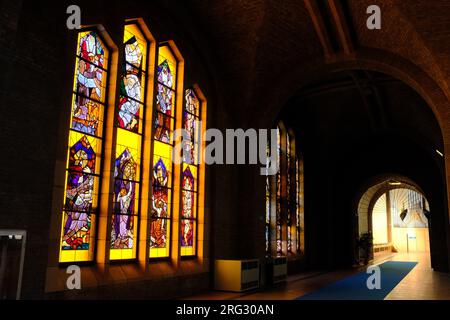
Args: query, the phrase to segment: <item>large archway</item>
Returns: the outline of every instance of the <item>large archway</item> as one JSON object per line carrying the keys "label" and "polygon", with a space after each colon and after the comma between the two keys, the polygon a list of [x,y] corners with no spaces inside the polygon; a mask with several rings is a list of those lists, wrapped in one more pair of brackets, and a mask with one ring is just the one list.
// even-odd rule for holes
{"label": "large archway", "polygon": [[448,271],[447,224],[447,203],[445,169],[442,153],[444,146],[441,128],[432,110],[424,99],[407,84],[386,74],[364,70],[347,70],[337,72],[308,85],[290,99],[280,116],[296,133],[303,147],[305,160],[305,198],[306,254],[310,268],[328,268],[343,267],[353,264],[356,259],[356,246],[359,235],[358,202],[368,189],[383,181],[374,181],[374,177],[396,171],[395,176],[402,178],[419,192],[426,195],[434,214],[430,219],[431,264],[435,270]]}

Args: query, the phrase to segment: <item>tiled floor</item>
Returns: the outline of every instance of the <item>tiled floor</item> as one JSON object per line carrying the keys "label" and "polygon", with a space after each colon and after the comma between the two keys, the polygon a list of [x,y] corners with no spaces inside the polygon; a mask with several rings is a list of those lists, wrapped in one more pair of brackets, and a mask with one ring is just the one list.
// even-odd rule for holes
{"label": "tiled floor", "polygon": [[[389,254],[376,257],[374,264],[379,264],[386,261],[418,261],[417,266],[390,292],[386,298],[388,300],[413,300],[417,299],[426,300],[435,299],[450,300],[450,274],[434,272],[431,268],[429,254],[424,253],[410,254],[399,254]],[[264,291],[249,293],[234,293],[213,291],[203,295],[199,295],[188,297],[188,299],[235,300],[290,300],[319,289],[327,285],[335,282],[348,276],[361,271],[357,269],[339,271],[324,273],[305,273],[294,277],[290,277],[286,284],[270,289]]]}

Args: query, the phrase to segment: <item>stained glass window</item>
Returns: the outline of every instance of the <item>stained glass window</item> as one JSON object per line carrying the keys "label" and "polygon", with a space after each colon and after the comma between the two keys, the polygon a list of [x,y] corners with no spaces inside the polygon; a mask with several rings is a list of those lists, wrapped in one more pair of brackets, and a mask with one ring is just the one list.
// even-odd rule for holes
{"label": "stained glass window", "polygon": [[187,133],[187,139],[183,139],[183,161],[181,181],[181,229],[180,233],[181,245],[181,256],[191,256],[195,255],[196,231],[197,225],[196,221],[197,217],[198,187],[198,181],[199,167],[198,163],[199,141],[198,137],[200,130],[199,126],[200,116],[200,110],[201,104],[194,90],[188,88],[185,92],[185,103],[183,111],[183,128]]}
{"label": "stained glass window", "polygon": [[301,158],[297,158],[296,161],[296,221],[296,249],[297,253],[304,253],[304,199],[303,165],[303,161]]}
{"label": "stained glass window", "polygon": [[299,252],[300,250],[300,195],[301,189],[300,191],[299,165],[299,161],[297,157],[295,166],[296,170],[295,172],[296,186],[296,196],[297,194],[296,201],[296,220],[295,218],[296,224],[296,251]]}
{"label": "stained glass window", "polygon": [[70,123],[64,203],[62,219],[60,254],[59,262],[71,262],[92,261],[94,257],[96,219],[99,189],[104,111],[105,111],[105,94],[108,66],[108,51],[95,31],[83,31],[78,34],[77,51],[75,57],[75,69]]}
{"label": "stained glass window", "polygon": [[277,127],[277,163],[276,186],[276,245],[277,253],[280,254],[282,253],[282,239],[281,235],[282,217],[281,204],[282,198],[281,169],[281,136],[280,129],[281,128]]}
{"label": "stained glass window", "polygon": [[155,112],[153,134],[154,145],[153,156],[152,186],[153,190],[151,207],[152,217],[150,235],[150,258],[160,258],[169,257],[170,253],[170,240],[172,201],[172,180],[173,166],[172,161],[173,139],[173,134],[176,111],[176,96],[177,68],[178,64],[171,48],[167,45],[163,45],[158,48],[158,62],[156,76],[157,84],[156,82]]}
{"label": "stained glass window", "polygon": [[137,232],[139,213],[140,178],[141,164],[143,115],[145,106],[145,88],[147,76],[146,67],[148,44],[137,23],[126,24],[124,31],[124,60],[121,65],[120,86],[120,95],[116,122],[117,134],[115,144],[114,179],[114,188],[111,227],[110,260],[132,259],[136,258]]}
{"label": "stained glass window", "polygon": [[[269,177],[267,172],[270,162],[269,156],[266,166],[266,204],[265,235],[265,250],[268,255],[275,249],[277,255],[286,254],[299,254],[303,252],[304,248],[304,227],[303,182],[303,164],[302,159],[298,154],[296,144],[295,135],[291,133],[284,127],[281,121],[277,127],[277,148],[276,152],[277,162],[277,172],[275,176]],[[274,234],[276,247],[272,249],[272,231]],[[273,209],[275,221],[273,225],[271,219]],[[267,154],[270,154],[269,144],[267,147]],[[274,205],[272,210],[272,200]]]}
{"label": "stained glass window", "polygon": [[156,140],[164,143],[172,143],[172,133],[174,125],[175,109],[176,93],[175,89],[176,81],[177,62],[169,46],[165,45],[159,48],[157,72],[156,108],[157,113],[155,118],[154,129],[155,130],[154,137]]}
{"label": "stained glass window", "polygon": [[265,198],[266,202],[265,217],[265,249],[266,253],[270,253],[270,244],[271,232],[270,228],[271,216],[271,176],[269,175],[270,161],[270,146],[268,142],[266,149],[266,173],[265,171],[266,176],[265,183],[266,183],[265,188]]}
{"label": "stained glass window", "polygon": [[286,200],[287,214],[286,225],[287,231],[286,229],[287,237],[287,251],[292,253],[292,244],[291,223],[291,205],[292,203],[291,199],[294,194],[291,184],[292,177],[291,176],[292,172],[291,163],[292,165],[291,154],[291,137],[288,132],[286,135],[286,161],[287,159],[286,172],[287,185]]}

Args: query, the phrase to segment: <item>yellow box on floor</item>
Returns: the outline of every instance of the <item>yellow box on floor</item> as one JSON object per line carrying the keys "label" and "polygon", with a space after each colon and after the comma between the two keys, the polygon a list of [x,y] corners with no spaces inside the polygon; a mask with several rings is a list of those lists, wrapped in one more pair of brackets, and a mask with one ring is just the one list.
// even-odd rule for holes
{"label": "yellow box on floor", "polygon": [[248,290],[254,289],[259,287],[259,260],[215,260],[215,290],[231,291],[236,292],[242,292]]}

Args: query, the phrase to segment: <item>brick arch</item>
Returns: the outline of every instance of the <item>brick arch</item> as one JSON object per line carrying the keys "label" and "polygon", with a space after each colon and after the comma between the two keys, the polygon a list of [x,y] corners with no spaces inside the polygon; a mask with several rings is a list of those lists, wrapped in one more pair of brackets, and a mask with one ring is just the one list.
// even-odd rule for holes
{"label": "brick arch", "polygon": [[321,58],[314,61],[309,61],[299,64],[297,68],[290,70],[290,75],[274,83],[274,81],[260,91],[265,93],[260,100],[255,101],[254,106],[258,108],[265,106],[264,110],[259,110],[265,115],[260,119],[253,119],[262,127],[270,127],[270,122],[277,117],[288,101],[307,85],[313,82],[324,78],[331,73],[342,71],[359,70],[375,71],[386,74],[403,82],[417,92],[424,100],[431,109],[437,120],[443,136],[446,149],[450,149],[450,93],[440,86],[437,81],[421,68],[410,61],[396,54],[383,50],[371,48],[363,48],[353,56],[346,55],[336,58],[332,63],[327,63]]}
{"label": "brick arch", "polygon": [[385,50],[370,48],[361,48],[353,55],[343,55],[328,63],[324,61],[323,57],[319,57],[315,60],[301,63],[288,72],[287,76],[269,84],[260,90],[266,94],[258,96],[258,100],[254,101],[254,105],[262,109],[258,110],[263,116],[258,119],[253,119],[254,125],[261,128],[270,127],[272,119],[276,119],[293,97],[298,96],[302,89],[308,85],[324,79],[332,73],[341,71],[360,70],[374,71],[388,75],[401,81],[414,90],[424,101],[429,107],[433,113],[439,126],[444,148],[443,152],[445,157],[443,180],[444,205],[442,212],[440,231],[435,231],[438,235],[441,248],[432,251],[432,262],[434,270],[448,271],[450,263],[450,227],[449,223],[450,189],[450,95],[446,88],[439,85],[439,79],[434,78],[431,73],[426,71],[415,63],[401,56]]}
{"label": "brick arch", "polygon": [[[445,169],[448,207],[450,208],[450,156],[450,93],[439,85],[439,81],[417,65],[401,56],[385,50],[370,48],[362,48],[352,56],[346,55],[338,57],[331,63],[327,63],[321,58],[301,64],[291,71],[288,77],[282,78],[278,82],[270,84],[270,88],[264,88],[260,91],[266,94],[253,104],[258,107],[265,106],[264,110],[259,111],[264,115],[255,120],[254,126],[263,128],[270,127],[272,120],[277,118],[282,109],[288,104],[289,100],[305,86],[315,81],[322,79],[331,73],[335,72],[353,70],[364,70],[380,72],[391,76],[403,82],[417,92],[425,101],[433,113],[438,123],[444,143]],[[448,229],[449,218],[447,214],[446,221]],[[450,231],[448,231],[448,241],[450,244]]]}

